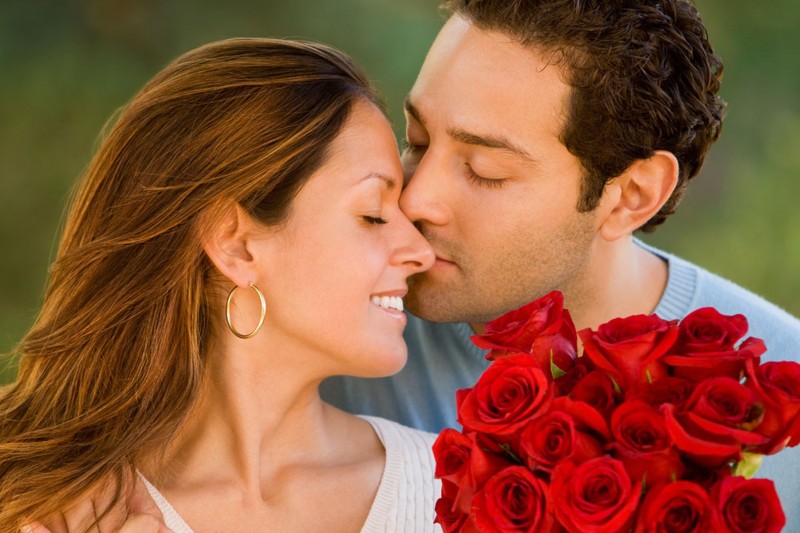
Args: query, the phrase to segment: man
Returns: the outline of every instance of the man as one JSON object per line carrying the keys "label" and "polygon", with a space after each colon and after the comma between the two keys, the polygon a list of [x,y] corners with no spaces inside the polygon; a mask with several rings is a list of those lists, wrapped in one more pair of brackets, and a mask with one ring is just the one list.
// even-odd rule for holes
{"label": "man", "polygon": [[[742,313],[749,319],[751,335],[763,338],[769,350],[764,359],[796,359],[800,354],[800,321],[753,294],[674,256],[648,247],[633,237],[634,230],[651,231],[675,210],[690,180],[698,173],[707,151],[720,134],[724,105],[717,95],[723,65],[712,50],[703,25],[693,5],[681,0],[610,2],[603,0],[451,0],[447,5],[452,14],[432,46],[406,102],[407,144],[403,157],[408,179],[400,205],[432,244],[438,258],[432,269],[415,277],[405,302],[412,316],[406,331],[410,363],[398,376],[379,380],[335,380],[324,384],[323,395],[348,410],[384,416],[433,432],[455,424],[455,390],[471,386],[489,363],[468,338],[488,321],[558,288],[578,328],[595,327],[615,317],[655,313],[667,319],[680,318],[698,307],[712,306],[727,314]],[[781,470],[798,468],[800,458],[794,449],[767,460],[758,475],[776,479],[790,528],[800,521],[798,476],[780,475]]]}

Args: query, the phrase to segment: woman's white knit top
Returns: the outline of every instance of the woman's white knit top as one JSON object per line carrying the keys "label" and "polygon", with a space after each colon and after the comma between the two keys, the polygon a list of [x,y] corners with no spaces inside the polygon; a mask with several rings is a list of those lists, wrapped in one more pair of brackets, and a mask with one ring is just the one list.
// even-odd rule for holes
{"label": "woman's white knit top", "polygon": [[[384,446],[386,453],[386,462],[378,490],[366,520],[361,529],[361,533],[432,533],[441,531],[439,525],[434,523],[434,505],[441,492],[441,482],[434,479],[434,462],[431,449],[436,435],[409,428],[388,420],[376,417],[363,416],[372,426]],[[165,524],[175,533],[194,533],[192,529],[175,510],[165,498],[148,480],[144,479],[145,485],[164,516]],[[264,524],[263,531],[270,531],[269,524]]]}

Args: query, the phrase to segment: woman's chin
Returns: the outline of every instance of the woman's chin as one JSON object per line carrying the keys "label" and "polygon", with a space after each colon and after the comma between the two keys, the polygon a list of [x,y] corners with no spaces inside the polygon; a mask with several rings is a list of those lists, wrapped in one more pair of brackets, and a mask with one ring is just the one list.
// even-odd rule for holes
{"label": "woman's chin", "polygon": [[402,348],[397,347],[392,349],[377,350],[368,355],[370,357],[369,361],[355,377],[376,378],[389,377],[401,371],[405,366],[407,362],[407,350],[404,342]]}

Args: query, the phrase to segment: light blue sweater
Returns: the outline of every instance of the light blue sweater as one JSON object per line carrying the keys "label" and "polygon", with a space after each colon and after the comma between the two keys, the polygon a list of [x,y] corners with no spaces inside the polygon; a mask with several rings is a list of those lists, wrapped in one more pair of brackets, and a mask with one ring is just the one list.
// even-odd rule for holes
{"label": "light blue sweater", "polygon": [[[474,346],[470,340],[473,331],[464,323],[441,324],[428,322],[409,315],[405,336],[409,351],[409,361],[405,368],[395,376],[378,379],[332,378],[322,385],[322,394],[326,400],[351,412],[385,417],[426,431],[437,432],[446,427],[456,427],[455,390],[472,386],[489,363],[485,358],[486,352]],[[800,362],[800,320],[751,292],[677,257],[638,243],[669,262],[669,275],[666,290],[654,312],[665,319],[680,319],[696,308],[711,306],[726,314],[742,314],[747,317],[750,327],[748,335],[764,339],[768,349],[762,360],[792,360]],[[775,480],[787,518],[786,532],[800,532],[800,446],[766,459],[756,476]]]}

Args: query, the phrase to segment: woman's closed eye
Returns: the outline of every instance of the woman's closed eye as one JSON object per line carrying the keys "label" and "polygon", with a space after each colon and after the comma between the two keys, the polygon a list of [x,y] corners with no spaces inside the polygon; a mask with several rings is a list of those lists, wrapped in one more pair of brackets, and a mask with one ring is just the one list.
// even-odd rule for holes
{"label": "woman's closed eye", "polygon": [[388,221],[380,217],[378,217],[365,215],[361,218],[369,225],[379,225],[386,224]]}

